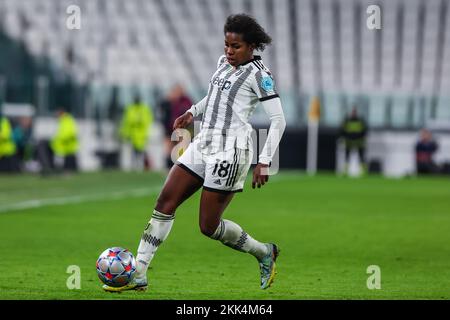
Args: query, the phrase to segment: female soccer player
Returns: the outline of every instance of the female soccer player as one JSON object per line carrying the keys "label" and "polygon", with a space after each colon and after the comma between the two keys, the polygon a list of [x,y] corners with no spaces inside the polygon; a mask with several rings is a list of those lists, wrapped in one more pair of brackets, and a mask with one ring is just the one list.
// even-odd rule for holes
{"label": "female soccer player", "polygon": [[250,236],[235,222],[220,218],[236,192],[241,192],[253,157],[251,134],[252,128],[248,120],[260,101],[271,122],[267,140],[253,173],[252,188],[259,187],[268,182],[268,168],[286,126],[279,96],[276,92],[272,75],[262,62],[261,57],[253,54],[255,50],[263,51],[271,40],[262,27],[250,16],[242,14],[228,16],[224,28],[225,44],[224,55],[219,58],[217,69],[210,82],[207,96],[189,109],[186,113],[175,120],[174,129],[186,128],[197,115],[203,114],[200,132],[171,169],[159,196],[153,213],[140,242],[137,255],[137,272],[133,282],[123,287],[115,288],[104,285],[105,291],[143,290],[147,288],[147,269],[157,249],[167,237],[173,224],[176,210],[181,204],[202,187],[199,217],[200,230],[203,234],[236,250],[249,253],[257,258],[260,267],[261,281],[261,288],[266,290],[271,284],[275,275],[275,262],[279,253],[278,247],[271,243],[261,243]]}

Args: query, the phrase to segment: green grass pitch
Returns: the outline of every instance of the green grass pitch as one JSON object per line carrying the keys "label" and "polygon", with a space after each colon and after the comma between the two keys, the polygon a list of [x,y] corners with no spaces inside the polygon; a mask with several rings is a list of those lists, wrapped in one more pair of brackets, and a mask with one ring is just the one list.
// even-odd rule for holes
{"label": "green grass pitch", "polygon": [[[248,179],[244,192],[236,195],[223,217],[236,221],[253,237],[262,241],[273,241],[281,247],[281,253],[277,264],[278,274],[272,287],[264,291],[259,289],[259,273],[257,261],[251,256],[231,249],[202,235],[198,226],[199,192],[179,208],[171,234],[158,251],[149,272],[149,289],[146,293],[132,292],[114,294],[103,292],[95,270],[96,259],[103,250],[111,246],[123,246],[135,253],[143,230],[151,214],[156,198],[165,178],[164,174],[142,173],[100,172],[45,178],[34,176],[0,176],[0,299],[262,299],[450,299],[450,182],[448,178],[385,179],[376,175],[357,179],[339,178],[331,174],[310,177],[300,172],[284,172],[272,177],[265,187],[253,190]],[[68,290],[66,283],[71,274],[66,269],[72,265],[80,266],[81,273],[81,289]],[[381,289],[369,290],[367,267],[378,265],[381,272]]]}

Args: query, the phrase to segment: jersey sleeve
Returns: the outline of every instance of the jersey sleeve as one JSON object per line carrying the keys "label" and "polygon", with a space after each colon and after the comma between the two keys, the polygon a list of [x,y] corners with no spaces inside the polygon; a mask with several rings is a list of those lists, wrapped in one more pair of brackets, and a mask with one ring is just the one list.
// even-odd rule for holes
{"label": "jersey sleeve", "polygon": [[269,117],[271,122],[266,142],[259,156],[258,162],[260,163],[269,165],[272,160],[277,149],[286,127],[286,123],[280,99],[278,98],[276,99],[271,99],[263,101],[262,104],[264,110]]}
{"label": "jersey sleeve", "polygon": [[261,102],[264,101],[279,97],[275,84],[275,82],[271,73],[265,70],[259,70],[254,74],[251,85],[253,90]]}
{"label": "jersey sleeve", "polygon": [[217,65],[217,69],[223,64],[227,61],[227,60],[225,55],[221,55],[218,60]]}
{"label": "jersey sleeve", "polygon": [[206,108],[207,97],[206,95],[203,99],[196,104],[191,106],[191,108],[186,112],[189,112],[195,117],[203,113],[205,113],[204,112]]}

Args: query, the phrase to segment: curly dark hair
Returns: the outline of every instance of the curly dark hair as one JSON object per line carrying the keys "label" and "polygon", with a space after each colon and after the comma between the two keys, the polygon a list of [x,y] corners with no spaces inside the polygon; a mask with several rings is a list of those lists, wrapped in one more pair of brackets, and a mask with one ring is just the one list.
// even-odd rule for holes
{"label": "curly dark hair", "polygon": [[256,49],[260,51],[264,51],[266,45],[271,45],[272,39],[259,24],[254,18],[246,14],[236,14],[234,15],[230,15],[227,19],[224,26],[224,34],[228,32],[242,34],[244,41],[249,44],[254,44]]}

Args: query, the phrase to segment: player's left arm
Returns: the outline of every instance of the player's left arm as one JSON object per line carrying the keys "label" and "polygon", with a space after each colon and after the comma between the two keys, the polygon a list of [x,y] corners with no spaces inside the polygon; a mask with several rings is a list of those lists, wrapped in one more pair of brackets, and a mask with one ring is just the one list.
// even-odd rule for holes
{"label": "player's left arm", "polygon": [[269,166],[277,149],[286,126],[286,123],[280,99],[278,96],[269,100],[266,100],[261,102],[264,109],[270,120],[270,126],[267,139],[263,148],[260,154],[258,163],[253,172],[252,188],[258,187],[259,188],[269,180]]}
{"label": "player's left arm", "polygon": [[269,180],[269,166],[275,153],[285,129],[286,123],[280,99],[272,75],[268,69],[264,67],[255,73],[251,83],[252,88],[262,105],[271,122],[267,139],[262,151],[259,156],[258,164],[256,166],[253,172],[252,188],[258,187],[259,188]]}

